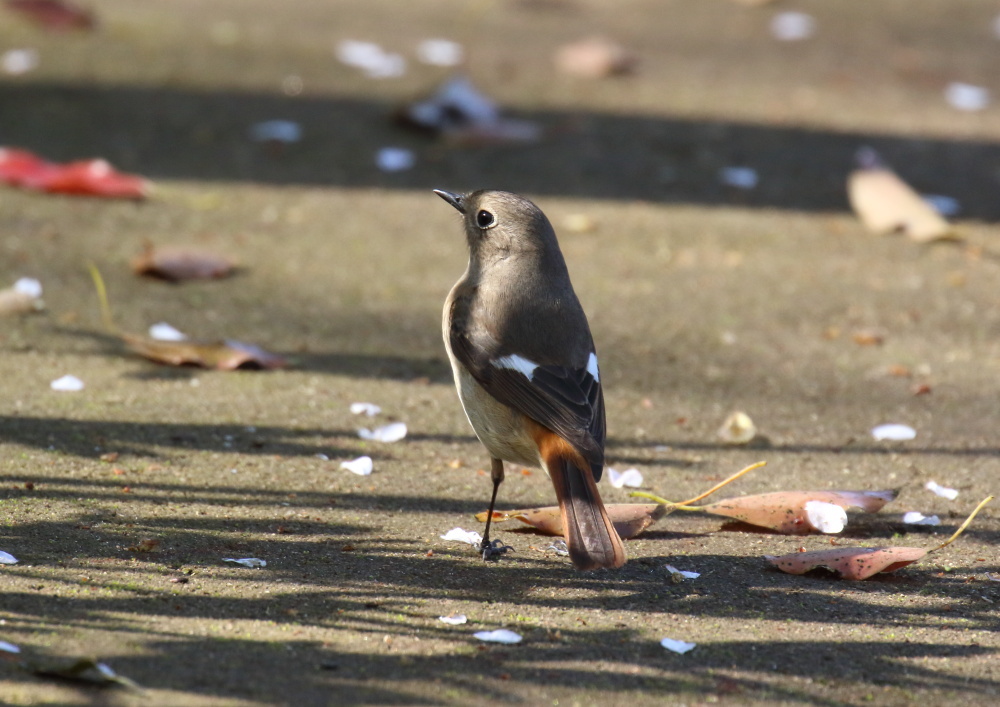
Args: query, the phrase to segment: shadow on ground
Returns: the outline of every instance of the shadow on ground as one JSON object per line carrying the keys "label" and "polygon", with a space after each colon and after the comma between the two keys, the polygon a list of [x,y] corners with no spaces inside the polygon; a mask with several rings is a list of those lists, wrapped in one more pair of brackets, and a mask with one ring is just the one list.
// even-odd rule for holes
{"label": "shadow on ground", "polygon": [[[274,184],[421,189],[444,186],[463,190],[489,186],[538,195],[718,205],[728,204],[812,211],[846,209],[844,180],[858,146],[872,145],[922,193],[962,194],[963,217],[991,221],[1000,219],[994,166],[1000,161],[1000,144],[975,140],[897,137],[709,120],[699,121],[580,111],[546,111],[519,115],[542,124],[548,136],[540,145],[449,149],[392,125],[393,105],[369,98],[294,98],[221,90],[206,92],[166,88],[118,87],[72,84],[0,84],[0,119],[6,144],[35,149],[48,158],[66,160],[100,155],[127,170],[162,179],[248,181]],[[304,140],[280,149],[250,142],[247,131],[254,123],[277,118],[297,121],[303,126]],[[381,146],[403,143],[419,151],[419,167],[411,171],[387,175],[376,168],[373,155]],[[735,165],[753,166],[760,175],[760,187],[746,193],[719,184],[718,169]]]}

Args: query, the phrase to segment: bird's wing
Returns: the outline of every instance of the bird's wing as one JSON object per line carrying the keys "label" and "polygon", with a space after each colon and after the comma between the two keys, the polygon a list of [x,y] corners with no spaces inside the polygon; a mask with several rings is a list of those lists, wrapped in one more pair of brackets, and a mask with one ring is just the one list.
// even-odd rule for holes
{"label": "bird's wing", "polygon": [[450,342],[453,353],[485,390],[498,400],[555,432],[574,445],[590,463],[596,480],[600,479],[604,461],[604,444],[606,431],[605,409],[596,356],[592,351],[586,367],[578,368],[538,363],[518,354],[501,355],[485,342],[479,343],[452,327]]}

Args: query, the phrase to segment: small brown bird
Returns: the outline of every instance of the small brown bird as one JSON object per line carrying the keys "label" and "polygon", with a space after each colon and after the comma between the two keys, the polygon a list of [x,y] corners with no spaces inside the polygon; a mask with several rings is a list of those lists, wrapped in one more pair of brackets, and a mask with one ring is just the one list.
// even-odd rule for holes
{"label": "small brown bird", "polygon": [[580,570],[621,567],[626,559],[624,547],[606,512],[596,484],[603,472],[606,429],[604,402],[596,353],[586,316],[576,296],[553,229],[546,216],[530,201],[513,193],[482,190],[463,195],[441,190],[434,191],[462,214],[470,252],[469,265],[446,299],[443,315],[443,334],[460,398],[471,425],[491,456],[493,489],[482,548],[485,560],[497,555],[499,549],[489,542],[490,522],[499,487],[504,478],[504,461],[530,466],[541,466],[551,479],[559,502],[565,535],[573,565]]}

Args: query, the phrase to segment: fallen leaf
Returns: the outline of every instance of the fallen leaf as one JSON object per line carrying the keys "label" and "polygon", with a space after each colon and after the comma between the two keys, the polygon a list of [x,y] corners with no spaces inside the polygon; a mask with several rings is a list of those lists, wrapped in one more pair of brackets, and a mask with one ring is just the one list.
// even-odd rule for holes
{"label": "fallen leaf", "polygon": [[555,66],[560,73],[595,79],[628,73],[634,69],[638,58],[619,44],[603,37],[592,37],[564,45],[557,50],[554,58]]}
{"label": "fallen leaf", "polygon": [[866,228],[876,233],[904,232],[912,239],[918,242],[926,242],[943,239],[954,239],[956,235],[951,225],[915,191],[882,162],[877,153],[872,148],[862,148],[857,155],[859,167],[849,174],[847,185],[849,199],[852,207]]}
{"label": "fallen leaf", "polygon": [[788,534],[806,534],[817,528],[811,524],[806,506],[811,502],[819,502],[844,508],[857,507],[868,513],[878,511],[887,503],[895,499],[897,492],[893,490],[876,491],[784,491],[725,499],[696,509],[714,514],[733,518],[757,526]]}
{"label": "fallen leaf", "polygon": [[515,644],[522,641],[522,636],[512,631],[505,629],[499,629],[491,631],[481,631],[474,634],[474,637],[485,642],[493,642],[507,644]]}
{"label": "fallen leaf", "polygon": [[26,150],[6,147],[0,147],[0,182],[13,186],[23,187],[30,182],[35,182],[51,171],[55,166],[32,153]]}
{"label": "fallen leaf", "polygon": [[802,574],[817,568],[824,567],[838,573],[845,580],[862,580],[882,572],[891,572],[916,562],[928,554],[944,548],[956,540],[969,525],[980,510],[995,497],[989,496],[982,500],[951,537],[930,549],[907,547],[840,547],[827,550],[807,552],[796,552],[780,556],[764,556],[770,563],[786,573],[795,574]]}
{"label": "fallen leaf", "polygon": [[910,564],[924,557],[927,553],[925,549],[906,547],[871,548],[852,547],[789,554],[780,556],[764,556],[768,561],[786,573],[795,574],[803,574],[814,569],[825,567],[841,575],[845,580],[862,580],[880,572],[890,572]]}
{"label": "fallen leaf", "polygon": [[157,247],[147,244],[142,253],[132,258],[130,265],[135,274],[154,277],[173,282],[202,279],[219,279],[231,274],[235,265],[230,259],[210,252],[178,247]]}
{"label": "fallen leaf", "polygon": [[21,14],[38,25],[48,30],[52,30],[93,29],[95,22],[93,15],[88,11],[61,0],[6,0],[5,4],[8,8]]}
{"label": "fallen leaf", "polygon": [[119,172],[105,160],[99,159],[72,162],[62,165],[53,165],[49,170],[25,181],[23,187],[48,193],[112,198],[143,199],[149,195],[150,185],[148,181],[138,176]]}
{"label": "fallen leaf", "polygon": [[[668,513],[668,508],[662,504],[609,504],[604,507],[618,534],[623,539],[629,539],[634,537]],[[504,512],[494,512],[494,522],[501,522],[511,519],[515,519],[533,527],[544,535],[564,536],[561,509],[557,506],[518,510]],[[478,521],[485,522],[487,511],[475,515]]]}
{"label": "fallen leaf", "polygon": [[274,369],[286,367],[287,362],[284,358],[268,352],[254,345],[230,340],[212,342],[188,340],[178,341],[159,341],[154,339],[127,334],[121,334],[121,338],[129,350],[154,362],[175,366],[198,366],[211,369],[232,370],[247,368]]}

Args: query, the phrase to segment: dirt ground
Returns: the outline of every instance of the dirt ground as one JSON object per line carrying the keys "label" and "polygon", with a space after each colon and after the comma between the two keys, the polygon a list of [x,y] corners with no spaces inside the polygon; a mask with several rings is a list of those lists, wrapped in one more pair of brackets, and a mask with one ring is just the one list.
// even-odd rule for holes
{"label": "dirt ground", "polygon": [[[1000,99],[995,2],[984,0],[791,1],[753,8],[728,0],[526,0],[393,2],[304,0],[88,0],[100,20],[95,32],[44,33],[0,6],[0,50],[34,47],[41,63],[24,76],[0,74],[0,142],[60,160],[100,157],[155,180],[156,194],[143,204],[0,191],[0,290],[24,275],[42,280],[46,312],[0,322],[0,548],[21,561],[0,568],[0,638],[37,654],[95,656],[145,689],[97,688],[33,675],[0,659],[0,703],[13,705],[644,704],[991,705],[1000,700],[1000,503],[986,508],[962,540],[916,565],[865,582],[780,574],[762,556],[841,544],[930,546],[947,537],[981,498],[999,490],[998,393],[1000,374],[1000,108],[958,112],[943,97],[951,81],[984,86]],[[626,545],[631,559],[622,570],[579,574],[539,536],[499,526],[514,551],[494,565],[440,536],[456,525],[472,530],[488,499],[487,458],[459,409],[440,339],[440,306],[466,263],[456,214],[429,189],[492,188],[525,192],[552,218],[597,342],[607,398],[610,465],[640,468],[646,489],[680,501],[755,460],[769,462],[723,495],[791,489],[901,489],[900,499],[874,516],[854,515],[841,536],[782,537],[705,515],[674,513]],[[418,41],[443,35],[465,45],[468,75],[512,116],[539,122],[547,133],[541,144],[453,148],[392,125],[392,109],[450,74],[413,60]],[[843,180],[860,145],[873,145],[917,190],[958,198],[963,242],[930,245],[866,233],[847,207]],[[92,261],[104,275],[118,326],[137,333],[162,320],[195,337],[248,340],[292,359],[287,370],[223,372],[157,366],[128,354],[103,328],[87,264]],[[241,271],[231,279],[177,286],[133,276],[127,262],[147,242],[206,247],[238,258]],[[641,58],[634,75],[601,81],[566,77],[552,67],[557,45],[596,33],[616,38]],[[375,81],[336,60],[333,48],[343,39],[371,40],[410,59],[403,77]],[[555,497],[543,473],[513,471],[500,491],[501,508],[549,505]],[[722,443],[716,431],[732,410],[747,411],[771,445],[752,449]],[[272,118],[298,121],[304,138],[280,151],[248,140],[249,126]],[[767,29],[773,15],[792,9],[813,15],[817,32],[802,42],[777,42]],[[410,148],[418,158],[410,171],[382,173],[373,156],[384,145]],[[362,441],[358,427],[406,421],[407,439],[391,444]],[[720,185],[718,169],[753,166],[761,182],[749,192]],[[913,426],[912,442],[876,442],[868,430],[889,421]],[[500,627],[523,635],[518,645],[481,644],[471,634]],[[375,459],[372,476],[355,476],[338,465],[364,453]],[[940,527],[905,526],[900,517],[910,509],[941,516]],[[48,383],[68,373],[86,382],[81,393],[55,392]],[[385,412],[370,421],[349,413],[353,401],[376,402]],[[660,647],[664,636],[698,644],[683,656]],[[959,490],[953,502],[924,490],[929,479]],[[223,558],[263,557],[263,570],[222,563]],[[702,576],[674,583],[666,563]],[[466,613],[466,625],[446,626],[438,616]],[[582,215],[595,225],[584,232],[565,226]],[[606,502],[630,500],[604,481]]]}

